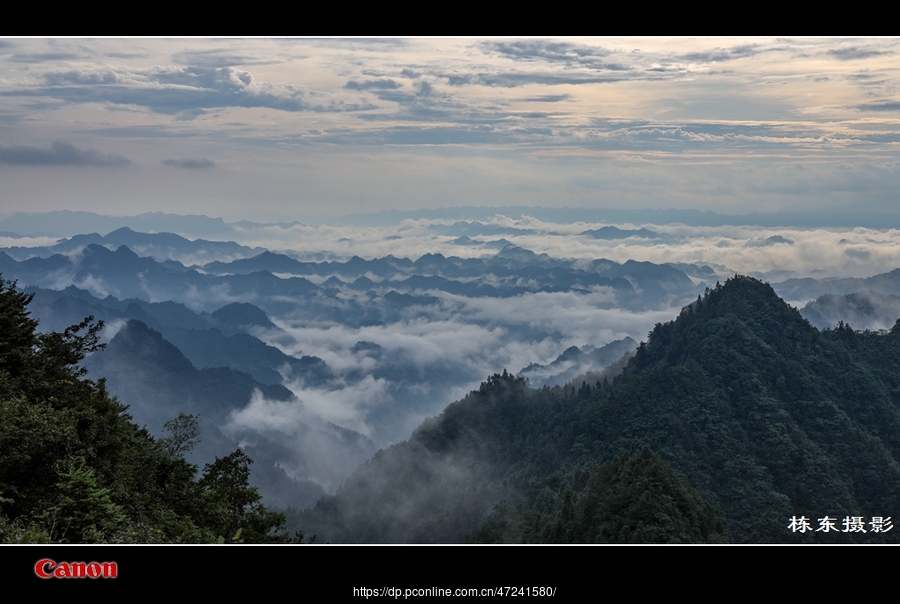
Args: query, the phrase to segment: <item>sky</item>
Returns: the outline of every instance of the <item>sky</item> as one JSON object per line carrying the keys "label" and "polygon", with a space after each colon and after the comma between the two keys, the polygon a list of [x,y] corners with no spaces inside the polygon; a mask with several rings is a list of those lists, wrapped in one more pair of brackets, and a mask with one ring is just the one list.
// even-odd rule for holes
{"label": "sky", "polygon": [[896,39],[481,38],[477,39],[2,39],[0,48],[0,214],[70,209],[122,216],[156,211],[258,221],[320,222],[344,214],[470,206],[526,206],[593,208],[667,208],[712,210],[720,213],[849,211],[861,214],[891,212],[897,203],[900,130],[900,42]]}

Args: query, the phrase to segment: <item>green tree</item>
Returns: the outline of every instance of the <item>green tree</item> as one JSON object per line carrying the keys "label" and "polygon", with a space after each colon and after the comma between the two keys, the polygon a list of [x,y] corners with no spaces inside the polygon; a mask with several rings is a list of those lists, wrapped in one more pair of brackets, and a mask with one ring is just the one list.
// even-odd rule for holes
{"label": "green tree", "polygon": [[253,460],[239,449],[229,455],[205,466],[203,477],[199,481],[206,507],[205,514],[206,525],[210,527],[221,537],[237,541],[258,542],[285,542],[289,541],[284,532],[286,520],[283,514],[269,511],[263,505],[257,488],[249,485],[249,467]]}
{"label": "green tree", "polygon": [[21,374],[27,364],[36,344],[35,332],[38,322],[28,316],[27,306],[33,298],[33,294],[27,294],[17,291],[15,282],[9,282],[0,278],[0,372],[6,373],[8,376]]}
{"label": "green tree", "polygon": [[166,425],[172,435],[159,441],[131,421],[125,407],[107,393],[104,381],[88,380],[78,362],[103,347],[98,338],[103,324],[90,318],[61,332],[38,334],[36,321],[26,311],[33,296],[16,291],[15,284],[0,279],[0,542],[48,541],[83,542],[214,542],[219,534],[230,536],[241,528],[241,542],[275,541],[274,531],[283,525],[283,516],[267,511],[255,489],[248,485],[250,459],[240,451],[209,466],[201,481],[195,480],[196,468],[182,457],[195,445],[199,434],[195,418],[183,414]]}
{"label": "green tree", "polygon": [[115,541],[120,530],[128,521],[121,506],[114,503],[110,496],[110,489],[100,487],[95,470],[86,466],[83,459],[72,459],[68,469],[60,473],[56,503],[44,513],[45,524],[51,527],[51,538],[56,541],[82,543],[98,543]]}
{"label": "green tree", "polygon": [[193,450],[199,442],[200,430],[197,417],[193,415],[181,413],[175,418],[166,422],[163,429],[170,433],[170,436],[159,439],[160,444],[167,453],[173,457],[182,457]]}

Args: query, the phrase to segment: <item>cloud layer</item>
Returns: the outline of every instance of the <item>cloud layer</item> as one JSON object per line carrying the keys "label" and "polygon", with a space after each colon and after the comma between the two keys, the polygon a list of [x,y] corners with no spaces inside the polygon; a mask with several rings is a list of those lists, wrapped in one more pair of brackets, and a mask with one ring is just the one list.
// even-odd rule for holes
{"label": "cloud layer", "polygon": [[116,210],[209,213],[235,219],[319,220],[350,212],[463,205],[531,205],[698,208],[729,212],[847,208],[867,213],[889,208],[898,194],[897,145],[900,139],[898,43],[889,39],[607,39],[217,40],[10,40],[1,48],[0,113],[0,168],[24,165],[45,167],[134,165],[128,174],[57,178],[4,170],[3,208]]}

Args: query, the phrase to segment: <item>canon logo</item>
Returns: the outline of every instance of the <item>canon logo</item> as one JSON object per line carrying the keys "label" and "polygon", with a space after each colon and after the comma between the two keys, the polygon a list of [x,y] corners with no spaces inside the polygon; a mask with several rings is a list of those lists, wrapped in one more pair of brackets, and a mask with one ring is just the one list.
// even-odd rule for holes
{"label": "canon logo", "polygon": [[105,562],[101,563],[95,562],[56,562],[50,559],[41,559],[35,565],[34,570],[36,575],[42,579],[57,578],[117,578],[117,562]]}

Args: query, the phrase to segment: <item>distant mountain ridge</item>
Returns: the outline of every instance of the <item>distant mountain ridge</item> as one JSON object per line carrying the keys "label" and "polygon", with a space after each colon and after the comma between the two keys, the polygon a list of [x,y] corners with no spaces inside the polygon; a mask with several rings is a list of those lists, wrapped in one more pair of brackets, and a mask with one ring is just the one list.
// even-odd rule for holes
{"label": "distant mountain ridge", "polygon": [[231,241],[190,240],[170,232],[150,233],[137,232],[127,227],[122,227],[102,236],[97,233],[76,235],[68,239],[61,239],[56,245],[44,247],[18,247],[6,248],[6,252],[19,261],[34,257],[46,257],[55,254],[70,254],[91,245],[100,245],[112,250],[124,246],[134,251],[139,255],[151,257],[160,262],[185,260],[191,264],[208,262],[217,258],[239,258],[248,257],[259,253],[262,248],[250,248]]}
{"label": "distant mountain ridge", "polygon": [[[113,251],[91,242],[79,254],[38,256],[19,261],[0,250],[0,273],[25,285],[56,289],[72,284],[102,296],[111,294],[119,298],[167,299],[209,311],[222,306],[225,301],[252,302],[270,313],[281,314],[291,307],[289,299],[304,299],[317,304],[345,288],[386,294],[390,292],[417,295],[433,290],[469,297],[511,297],[533,292],[593,291],[597,288],[607,288],[619,298],[618,304],[628,307],[655,307],[686,299],[698,290],[691,278],[674,266],[629,260],[622,264],[604,258],[588,263],[556,259],[510,244],[488,258],[445,257],[441,254],[426,254],[414,261],[389,256],[368,260],[356,257],[344,262],[302,262],[280,254],[264,252],[256,256],[227,262],[215,261],[197,270],[172,261],[160,262],[151,257],[141,257],[124,244]],[[330,277],[316,286],[306,276]],[[380,277],[382,282],[374,282],[368,275]],[[281,279],[275,273],[291,275]],[[203,293],[215,291],[212,297]]]}
{"label": "distant mountain ridge", "polygon": [[[405,219],[454,219],[457,229],[448,229],[448,233],[472,236],[495,235],[507,232],[523,234],[523,228],[505,232],[503,227],[488,229],[474,226],[474,222],[489,220],[498,215],[518,219],[527,216],[550,222],[578,222],[628,224],[667,224],[674,223],[696,226],[746,225],[768,227],[835,227],[900,228],[896,214],[888,211],[855,212],[840,209],[815,212],[781,212],[728,215],[706,210],[684,209],[632,209],[523,206],[460,206],[448,208],[409,210],[391,210],[331,217],[329,223],[366,226],[398,224]],[[251,230],[273,225],[288,228],[302,223],[294,221],[261,223],[245,220],[231,222],[203,215],[184,215],[155,212],[132,216],[112,216],[95,213],[62,210],[42,213],[15,213],[0,221],[0,230],[22,236],[47,236],[66,237],[95,231],[108,232],[124,227],[146,232],[169,232],[191,237],[232,239],[236,229]],[[473,232],[459,232],[466,223],[473,226]]]}

